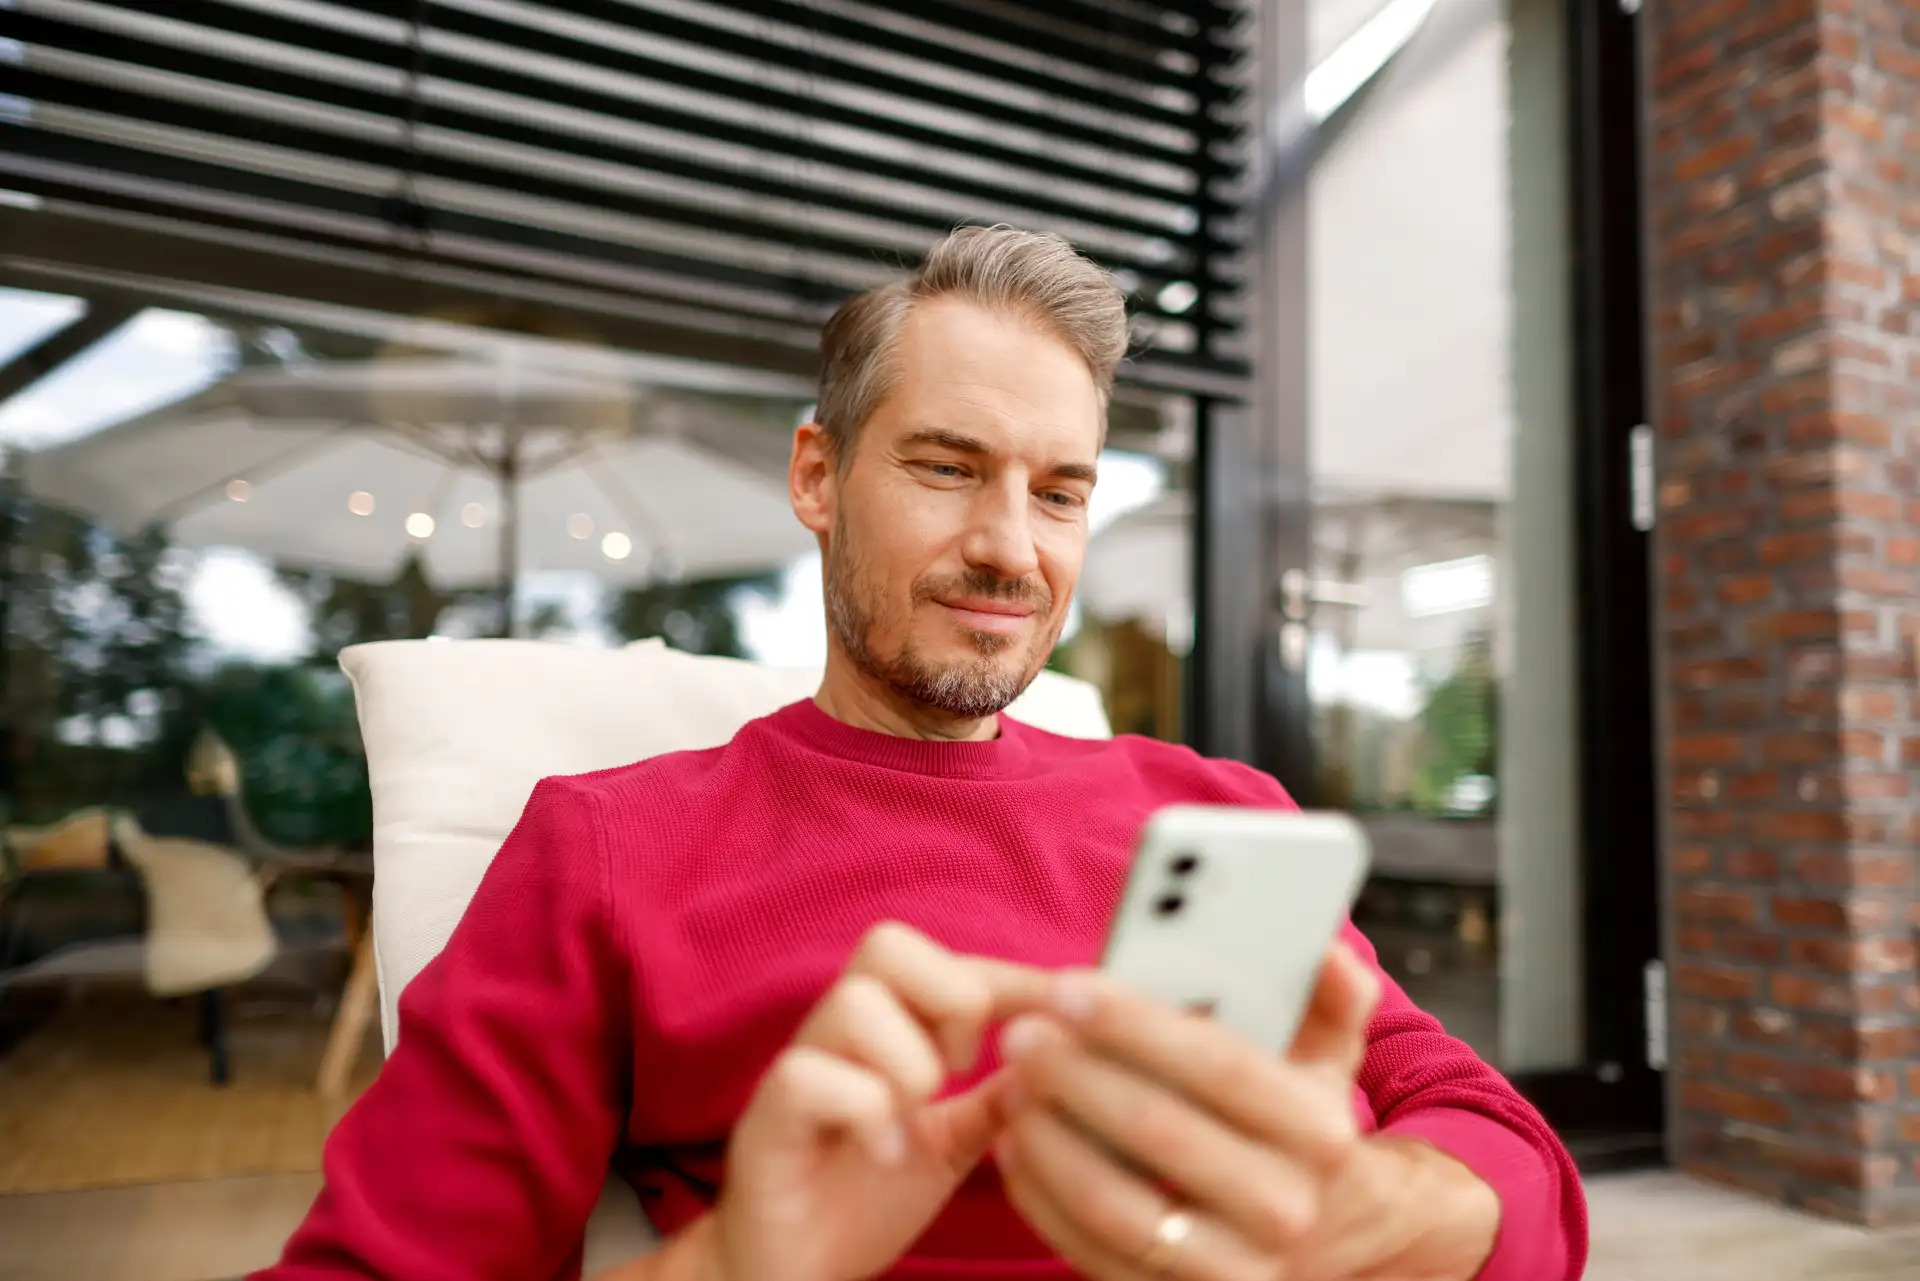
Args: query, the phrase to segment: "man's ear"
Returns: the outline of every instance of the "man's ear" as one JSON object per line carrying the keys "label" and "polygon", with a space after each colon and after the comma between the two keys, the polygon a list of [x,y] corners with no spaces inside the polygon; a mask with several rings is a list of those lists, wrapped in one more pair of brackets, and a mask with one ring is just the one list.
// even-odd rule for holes
{"label": "man's ear", "polygon": [[835,449],[824,429],[818,423],[808,422],[795,429],[789,471],[790,501],[795,514],[804,527],[824,538],[833,527],[837,495],[838,461]]}

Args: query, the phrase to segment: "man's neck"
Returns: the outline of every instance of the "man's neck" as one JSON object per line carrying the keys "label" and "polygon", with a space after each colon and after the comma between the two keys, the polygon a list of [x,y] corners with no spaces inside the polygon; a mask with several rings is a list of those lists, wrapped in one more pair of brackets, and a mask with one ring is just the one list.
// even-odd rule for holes
{"label": "man's neck", "polygon": [[927,741],[988,741],[999,736],[998,717],[957,718],[905,697],[891,687],[860,670],[834,645],[830,651],[815,703],[831,717],[854,728]]}

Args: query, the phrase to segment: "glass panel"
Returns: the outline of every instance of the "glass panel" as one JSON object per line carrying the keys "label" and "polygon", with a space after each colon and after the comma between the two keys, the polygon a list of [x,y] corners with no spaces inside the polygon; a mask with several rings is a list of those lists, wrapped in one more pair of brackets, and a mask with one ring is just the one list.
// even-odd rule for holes
{"label": "glass panel", "polygon": [[[819,627],[817,557],[788,505],[785,471],[790,436],[810,389],[762,377],[751,395],[715,369],[476,327],[253,297],[194,307],[190,284],[150,294],[135,316],[0,408],[0,1081],[0,1196],[274,1174],[292,1179],[277,1228],[283,1236],[312,1194],[328,1120],[379,1066],[378,1030],[362,1033],[344,1099],[316,1090],[346,975],[368,920],[370,796],[351,692],[334,663],[340,648],[360,641],[497,634],[510,598],[515,634],[603,647],[654,634],[689,651],[791,658],[794,618]],[[230,911],[186,940],[206,966],[154,997],[148,947],[157,929],[139,859],[146,837],[195,837],[239,891]],[[82,299],[0,287],[0,341],[20,351],[84,313]],[[222,1255],[203,1275],[237,1275],[268,1257]],[[225,1229],[199,1233],[217,1253]]]}
{"label": "glass panel", "polygon": [[1334,112],[1310,183],[1311,404],[1316,620],[1309,669],[1321,797],[1364,816],[1376,844],[1376,870],[1358,913],[1392,973],[1454,1032],[1511,1069],[1567,1066],[1580,1059],[1575,897],[1568,351],[1559,36],[1550,3],[1316,1],[1312,25],[1316,67],[1377,67]]}

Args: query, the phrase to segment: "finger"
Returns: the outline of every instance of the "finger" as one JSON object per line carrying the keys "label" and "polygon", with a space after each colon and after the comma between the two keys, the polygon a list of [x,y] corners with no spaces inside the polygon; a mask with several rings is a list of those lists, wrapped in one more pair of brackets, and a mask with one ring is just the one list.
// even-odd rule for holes
{"label": "finger", "polygon": [[1367,1027],[1380,998],[1382,986],[1377,975],[1343,942],[1331,946],[1320,970],[1310,1004],[1289,1056],[1295,1062],[1319,1062],[1338,1068],[1350,1079],[1356,1072],[1365,1052]]}
{"label": "finger", "polygon": [[1055,1002],[1063,1023],[1083,1046],[1163,1085],[1215,1115],[1231,1129],[1317,1165],[1338,1162],[1357,1140],[1358,1127],[1345,1077],[1332,1089],[1329,1073],[1307,1072],[1254,1046],[1224,1025],[1137,995],[1093,972],[1060,974]]}
{"label": "finger", "polygon": [[890,923],[877,927],[864,939],[847,972],[872,977],[889,988],[912,1015],[926,1025],[948,1067],[957,1073],[973,1066],[985,1028],[991,1020],[1043,1004],[1049,990],[1047,977],[1040,971],[1008,963],[956,955],[908,926]]}
{"label": "finger", "polygon": [[[1313,1229],[1320,1208],[1314,1180],[1301,1165],[1235,1131],[1159,1084],[1082,1049],[1063,1030],[1025,1018],[1009,1028],[1006,1040],[1032,1099],[1059,1110],[1082,1131],[1140,1169],[1177,1187],[1186,1199],[1263,1248],[1277,1250],[1291,1245]],[[1280,1113],[1307,1112],[1326,1106],[1326,1086],[1297,1072],[1281,1073],[1274,1086],[1291,1097],[1274,1097],[1273,1106]]]}
{"label": "finger", "polygon": [[845,976],[813,1010],[796,1038],[796,1044],[807,1045],[872,1069],[887,1079],[904,1097],[919,1103],[938,1091],[947,1074],[940,1053],[926,1028],[910,1014],[883,980],[860,973]]}
{"label": "finger", "polygon": [[[1103,1275],[1140,1275],[1159,1224],[1175,1207],[1162,1194],[1117,1164],[1047,1109],[1036,1108],[1022,1111],[1002,1145],[1013,1172],[1008,1191],[1023,1214],[1063,1255],[1068,1249],[1095,1262]],[[1166,1272],[1187,1281],[1225,1281],[1275,1272],[1271,1258],[1252,1250],[1202,1212],[1192,1212],[1193,1229]]]}
{"label": "finger", "polygon": [[813,1142],[821,1132],[845,1131],[856,1136],[878,1163],[893,1164],[905,1151],[905,1134],[898,1120],[898,1101],[892,1086],[873,1073],[811,1046],[795,1046],[783,1052],[770,1069],[760,1092],[767,1106],[762,1118],[775,1138],[795,1145]]}
{"label": "finger", "polygon": [[1007,1196],[1016,1211],[1071,1269],[1074,1276],[1093,1281],[1154,1281],[1135,1258],[1124,1257],[1092,1239],[1057,1207],[1018,1160],[1010,1155],[1001,1160],[1001,1173]]}
{"label": "finger", "polygon": [[971,1089],[919,1110],[909,1123],[921,1148],[949,1166],[959,1176],[973,1169],[1007,1125],[1013,1072],[1004,1068]]}

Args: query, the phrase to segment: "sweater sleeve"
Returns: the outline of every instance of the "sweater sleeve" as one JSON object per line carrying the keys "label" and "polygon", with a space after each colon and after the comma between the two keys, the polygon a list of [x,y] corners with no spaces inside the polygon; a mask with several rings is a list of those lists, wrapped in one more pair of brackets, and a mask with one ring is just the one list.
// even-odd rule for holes
{"label": "sweater sleeve", "polygon": [[545,1281],[579,1275],[583,1229],[603,1184],[626,1117],[631,1045],[627,964],[609,909],[608,866],[591,794],[575,784],[551,779],[540,784],[488,871],[444,951],[407,988],[400,1005],[401,1041],[374,1083],[334,1130],[324,1152],[324,1189],[278,1263],[253,1281]]}
{"label": "sweater sleeve", "polygon": [[1588,1246],[1586,1206],[1578,1174],[1568,1153],[1539,1113],[1505,1079],[1464,1044],[1446,1034],[1438,1021],[1420,1010],[1380,967],[1373,946],[1350,924],[1344,938],[1381,977],[1383,994],[1371,1026],[1359,1081],[1384,1133],[1424,1140],[1464,1164],[1492,1188],[1503,1208],[1495,1246],[1477,1281],[1576,1281],[1584,1272]]}

